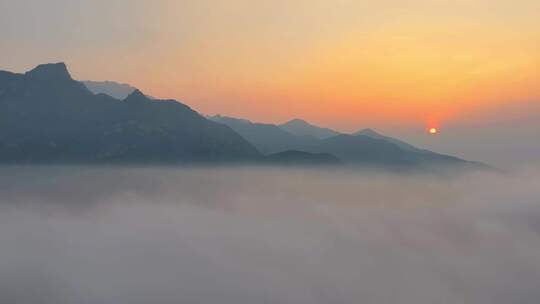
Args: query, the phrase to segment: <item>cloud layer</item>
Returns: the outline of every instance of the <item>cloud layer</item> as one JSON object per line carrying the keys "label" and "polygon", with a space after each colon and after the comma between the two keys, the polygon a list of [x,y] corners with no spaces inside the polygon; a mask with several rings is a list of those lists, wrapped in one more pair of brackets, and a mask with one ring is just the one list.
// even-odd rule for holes
{"label": "cloud layer", "polygon": [[510,176],[469,174],[453,178],[416,175],[392,175],[374,172],[297,170],[246,168],[194,169],[134,168],[130,169],[58,167],[24,168],[0,168],[0,299],[7,303],[258,303],[536,303],[540,297],[540,175],[531,171]]}

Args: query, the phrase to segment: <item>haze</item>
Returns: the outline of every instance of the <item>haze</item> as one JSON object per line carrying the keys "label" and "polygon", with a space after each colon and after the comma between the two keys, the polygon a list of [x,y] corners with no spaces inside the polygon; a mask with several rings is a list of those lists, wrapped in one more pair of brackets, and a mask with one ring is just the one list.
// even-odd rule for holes
{"label": "haze", "polygon": [[540,278],[540,210],[538,206],[540,178],[536,170],[509,176],[478,173],[451,177],[412,175],[391,175],[386,173],[339,170],[322,171],[307,169],[233,168],[207,169],[35,167],[7,167],[0,171],[0,296],[5,303],[75,304],[84,303],[283,303],[487,303],[537,303],[540,296],[538,285]]}

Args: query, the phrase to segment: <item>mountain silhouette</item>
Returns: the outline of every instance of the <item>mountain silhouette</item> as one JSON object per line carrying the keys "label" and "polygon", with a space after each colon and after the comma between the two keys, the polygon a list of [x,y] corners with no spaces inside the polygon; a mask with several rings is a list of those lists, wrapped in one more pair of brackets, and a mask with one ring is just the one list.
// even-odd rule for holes
{"label": "mountain silhouette", "polygon": [[318,139],[310,136],[297,136],[286,131],[273,124],[254,123],[248,120],[218,115],[209,117],[213,121],[227,125],[257,147],[258,150],[265,154],[269,154],[281,152],[289,150],[304,150],[308,147],[314,145],[318,142]]}
{"label": "mountain silhouette", "polygon": [[294,119],[280,125],[279,126],[280,128],[294,135],[301,136],[309,136],[314,137],[320,139],[324,139],[341,134],[339,132],[326,128],[319,127],[311,124],[301,119]]}
{"label": "mountain silhouette", "polygon": [[364,135],[347,135],[343,134],[322,140],[318,145],[308,148],[306,151],[313,153],[329,153],[350,164],[371,167],[399,169],[417,169],[436,170],[443,168],[493,170],[493,168],[481,163],[468,161],[455,157],[420,149],[410,150],[390,141],[383,139],[379,139]]}
{"label": "mountain silhouette", "polygon": [[[228,125],[251,142],[262,152],[267,154],[278,153],[292,150],[313,153],[323,153],[331,155],[349,165],[394,168],[432,168],[436,166],[449,166],[479,168],[484,169],[488,167],[478,163],[466,161],[458,158],[417,148],[403,141],[390,137],[382,135],[370,129],[366,129],[351,135],[347,134],[340,134],[321,139],[313,136],[300,136],[292,134],[275,125],[255,123],[248,120],[221,116],[217,115],[210,119]],[[295,123],[303,124],[300,119]],[[285,154],[283,158],[289,155]]]}
{"label": "mountain silhouette", "polygon": [[380,134],[373,130],[374,129],[367,128],[351,134],[356,136],[361,135],[369,137],[375,139],[380,139],[395,144],[401,148],[408,151],[414,151],[418,152],[422,151],[426,151],[427,150],[420,149],[412,145],[401,140]]}
{"label": "mountain silhouette", "polygon": [[23,75],[0,71],[0,163],[100,162],[111,163],[124,162],[148,162],[152,163],[173,162],[251,160],[259,159],[261,155],[254,146],[228,127],[208,120],[184,104],[171,100],[151,100],[138,90],[133,91],[125,100],[117,100],[105,94],[94,95],[81,83],[72,79],[64,63],[41,65]]}
{"label": "mountain silhouette", "polygon": [[207,119],[186,105],[174,100],[154,100],[135,88],[123,101],[102,93],[94,94],[82,83],[72,79],[64,63],[40,65],[25,74],[0,71],[0,163],[178,163],[235,161],[288,164],[336,164],[342,162],[354,165],[385,167],[408,167],[421,168],[436,165],[458,166],[479,164],[417,148],[405,142],[379,134],[372,130],[366,129],[355,135],[329,135],[336,131],[318,127],[297,119],[283,125],[264,124],[218,115]]}
{"label": "mountain silhouette", "polygon": [[111,81],[81,81],[92,93],[97,94],[103,93],[108,95],[114,98],[122,100],[126,98],[131,93],[137,89],[129,84],[124,84]]}

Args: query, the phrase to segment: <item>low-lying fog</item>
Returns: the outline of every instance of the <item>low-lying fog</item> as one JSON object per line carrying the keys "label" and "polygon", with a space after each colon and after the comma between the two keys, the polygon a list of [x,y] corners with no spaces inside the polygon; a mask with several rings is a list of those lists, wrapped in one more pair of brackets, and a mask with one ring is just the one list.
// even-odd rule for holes
{"label": "low-lying fog", "polygon": [[0,303],[59,304],[218,303],[222,304],[285,303],[304,304],[352,303],[417,304],[450,303],[540,303],[540,175],[532,171],[509,175],[476,173],[455,177],[444,177],[317,169],[237,168],[202,169],[44,167],[7,167],[0,170]]}

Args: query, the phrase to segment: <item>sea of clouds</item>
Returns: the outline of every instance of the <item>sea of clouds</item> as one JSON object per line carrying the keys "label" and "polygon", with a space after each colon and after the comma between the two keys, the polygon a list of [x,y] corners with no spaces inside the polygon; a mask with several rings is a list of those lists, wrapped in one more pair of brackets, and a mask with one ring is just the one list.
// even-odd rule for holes
{"label": "sea of clouds", "polygon": [[204,303],[236,304],[269,303],[319,304],[336,303],[398,303],[402,304],[465,303],[540,303],[540,172],[534,169],[510,173],[471,173],[449,176],[402,174],[340,169],[226,168],[164,168],[32,167],[0,168],[0,303],[73,304]]}

